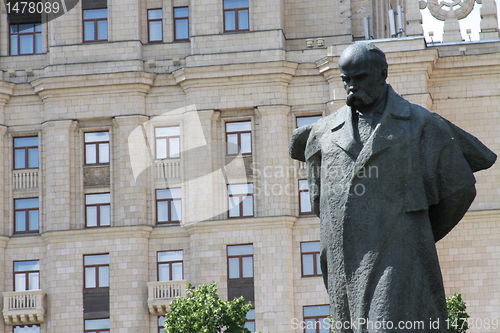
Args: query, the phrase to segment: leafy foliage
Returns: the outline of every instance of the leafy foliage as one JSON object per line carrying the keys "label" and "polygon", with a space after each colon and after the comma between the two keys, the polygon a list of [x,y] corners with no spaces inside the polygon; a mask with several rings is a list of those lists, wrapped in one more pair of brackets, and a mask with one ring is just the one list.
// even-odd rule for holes
{"label": "leafy foliage", "polygon": [[202,285],[198,287],[189,286],[187,290],[187,298],[177,298],[172,301],[171,306],[171,311],[165,315],[165,333],[220,333],[224,332],[231,333],[252,333],[242,326],[246,323],[246,315],[252,304],[246,304],[243,296],[230,301],[221,300],[217,294],[217,283],[212,283],[209,285]]}
{"label": "leafy foliage", "polygon": [[451,297],[447,297],[446,301],[448,312],[449,325],[451,333],[461,333],[465,332],[468,328],[468,324],[467,320],[470,316],[466,312],[466,303],[462,299],[460,293],[454,293]]}

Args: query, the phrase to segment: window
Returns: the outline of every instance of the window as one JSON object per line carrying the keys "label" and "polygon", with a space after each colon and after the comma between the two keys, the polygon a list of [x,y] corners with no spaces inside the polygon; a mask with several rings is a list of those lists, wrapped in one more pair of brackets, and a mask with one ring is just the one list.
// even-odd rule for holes
{"label": "window", "polygon": [[228,261],[228,279],[234,279],[253,278],[253,247],[252,243],[247,245],[233,245],[227,247]]}
{"label": "window", "polygon": [[181,213],[181,189],[177,188],[173,188],[171,189],[160,189],[156,190],[157,214],[157,223],[165,223],[180,222],[182,214]]}
{"label": "window", "polygon": [[316,276],[321,276],[322,274],[320,262],[320,241],[315,241],[313,242],[302,242],[301,245],[302,274],[303,277]]}
{"label": "window", "polygon": [[85,320],[84,327],[85,331],[83,332],[88,333],[109,333],[110,331],[110,320],[109,318],[105,318],[103,319],[91,319]]}
{"label": "window", "polygon": [[85,289],[98,288],[105,288],[109,287],[109,254],[102,254],[98,255],[84,255],[84,271]]}
{"label": "window", "polygon": [[299,213],[302,215],[308,214],[312,214],[313,212],[312,211],[309,194],[309,189],[308,180],[306,179],[303,179],[299,180]]}
{"label": "window", "polygon": [[14,138],[14,169],[38,168],[38,136],[32,137],[20,137]]}
{"label": "window", "polygon": [[98,164],[108,164],[110,160],[109,147],[109,132],[91,132],[85,133],[85,164],[89,165]]}
{"label": "window", "polygon": [[14,291],[36,290],[40,289],[39,282],[40,273],[39,260],[34,260],[30,261],[14,261]]}
{"label": "window", "polygon": [[254,215],[253,208],[253,184],[236,184],[232,185],[228,185],[229,212],[229,218],[250,217]]}
{"label": "window", "polygon": [[163,40],[162,25],[162,9],[149,9],[148,12],[148,41],[151,42],[162,42]]}
{"label": "window", "polygon": [[247,312],[246,316],[247,320],[244,326],[246,328],[251,332],[255,332],[255,309],[251,309]]}
{"label": "window", "polygon": [[296,120],[296,126],[299,127],[315,123],[318,120],[322,118],[323,117],[319,115],[317,116],[305,116],[297,117]]}
{"label": "window", "polygon": [[39,23],[10,24],[10,55],[14,55],[37,54],[42,53],[42,23],[38,22]]}
{"label": "window", "polygon": [[175,7],[174,10],[174,40],[178,41],[189,40],[189,12],[188,7]]}
{"label": "window", "polygon": [[241,150],[241,154],[251,154],[252,150],[251,137],[251,121],[245,121],[243,122],[234,122],[226,123],[226,133],[227,151],[227,155],[238,155]]}
{"label": "window", "polygon": [[158,333],[164,333],[164,325],[165,317],[163,316],[159,316],[158,319]]}
{"label": "window", "polygon": [[84,42],[88,42],[107,41],[108,39],[108,8],[101,8],[97,9],[83,9],[83,38]]}
{"label": "window", "polygon": [[39,198],[27,198],[25,199],[14,199],[14,222],[15,226],[14,231],[16,233],[22,233],[39,232]]}
{"label": "window", "polygon": [[223,0],[224,6],[224,32],[249,31],[249,0]]}
{"label": "window", "polygon": [[110,226],[110,193],[102,193],[98,194],[86,194],[86,227],[95,227]]}
{"label": "window", "polygon": [[31,326],[14,326],[13,331],[13,333],[40,333],[40,326],[38,325],[33,325]]}
{"label": "window", "polygon": [[304,324],[305,328],[304,333],[330,333],[330,325],[328,317],[329,315],[329,305],[318,305],[316,306],[304,306],[303,308]]}
{"label": "window", "polygon": [[156,159],[176,158],[180,157],[180,126],[173,126],[171,127],[161,127],[155,128],[156,152]]}
{"label": "window", "polygon": [[183,280],[183,250],[178,250],[176,251],[168,251],[158,252],[157,256],[158,270],[158,281],[168,281]]}

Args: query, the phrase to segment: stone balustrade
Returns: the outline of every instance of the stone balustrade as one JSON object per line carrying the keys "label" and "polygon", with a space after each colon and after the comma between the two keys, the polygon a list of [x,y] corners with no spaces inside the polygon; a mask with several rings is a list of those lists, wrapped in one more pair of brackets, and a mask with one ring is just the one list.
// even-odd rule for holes
{"label": "stone balustrade", "polygon": [[160,316],[165,314],[170,311],[170,304],[173,299],[179,297],[186,297],[186,291],[188,282],[184,280],[180,280],[176,281],[147,282],[148,290],[148,304],[149,312],[154,315]]}
{"label": "stone balustrade", "polygon": [[4,320],[7,325],[29,325],[44,323],[45,310],[44,305],[45,292],[42,290],[29,290],[27,291],[3,292],[4,301],[3,312]]}
{"label": "stone balustrade", "polygon": [[21,170],[13,170],[13,190],[24,189],[34,189],[38,188],[38,183],[39,173],[38,169],[31,170],[29,169],[25,169]]}

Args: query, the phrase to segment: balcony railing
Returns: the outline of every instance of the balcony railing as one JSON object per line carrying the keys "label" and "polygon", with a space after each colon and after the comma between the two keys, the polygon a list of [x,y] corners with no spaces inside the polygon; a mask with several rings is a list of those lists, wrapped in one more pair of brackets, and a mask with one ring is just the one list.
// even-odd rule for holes
{"label": "balcony railing", "polygon": [[160,179],[179,178],[180,176],[180,160],[156,160],[155,163],[155,177],[156,179]]}
{"label": "balcony railing", "polygon": [[186,290],[188,282],[184,280],[177,281],[171,281],[149,282],[147,283],[148,287],[148,302],[149,312],[154,315],[160,316],[165,314],[170,311],[170,304],[173,299],[179,297],[186,297]]}
{"label": "balcony railing", "polygon": [[30,325],[43,323],[45,312],[43,301],[45,296],[45,292],[41,290],[29,290],[27,291],[3,292],[4,302],[3,316],[6,324],[11,325]]}
{"label": "balcony railing", "polygon": [[13,170],[13,187],[16,191],[16,189],[34,189],[38,188],[38,177],[39,173],[37,168],[36,170]]}

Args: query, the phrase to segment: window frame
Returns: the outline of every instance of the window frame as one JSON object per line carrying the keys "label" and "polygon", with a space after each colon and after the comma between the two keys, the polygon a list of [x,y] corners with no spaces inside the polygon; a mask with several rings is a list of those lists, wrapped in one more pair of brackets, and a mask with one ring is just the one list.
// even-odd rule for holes
{"label": "window frame", "polygon": [[[243,184],[228,184],[226,190],[227,188],[228,202],[228,219],[246,218],[255,216],[255,208],[254,203],[255,205],[254,198],[253,183],[245,183]],[[230,194],[229,187],[235,185],[252,185],[252,191],[251,193],[241,194]],[[234,197],[238,197],[241,199],[238,204],[239,208],[239,215],[237,216],[232,216],[230,215],[231,205],[231,198]],[[244,200],[247,196],[251,198],[252,206],[252,214],[250,215],[243,215],[244,213],[243,204]]]}
{"label": "window frame", "polygon": [[[148,42],[149,44],[158,43],[162,43],[163,41],[163,9],[161,8],[148,8],[146,13],[147,17],[148,37]],[[161,40],[151,40],[151,27],[150,23],[153,22],[157,22],[159,21],[160,23]],[[150,19],[149,16],[149,12],[154,10],[158,10],[162,13],[162,17],[159,19]]]}
{"label": "window frame", "polygon": [[[246,32],[251,30],[250,29],[250,0],[248,0],[248,7],[243,7],[227,9],[225,7],[225,0],[223,0],[223,15],[224,33]],[[239,17],[238,12],[241,11],[245,11],[243,10],[247,10],[248,14],[248,28],[246,29],[239,29]],[[227,30],[226,27],[227,27],[226,20],[226,12],[230,12],[231,11],[235,12],[234,13],[234,18],[235,16],[234,23],[235,29],[233,30]]]}
{"label": "window frame", "polygon": [[[25,198],[15,198],[14,201],[13,211],[14,213],[14,234],[31,234],[35,233],[35,234],[40,232],[40,204],[39,197],[29,197]],[[29,199],[38,199],[38,207],[36,208],[28,208],[16,209],[16,201],[19,200],[26,200]],[[25,214],[25,224],[26,230],[20,231],[17,230],[17,220],[16,218],[17,214],[16,213],[24,210]],[[38,211],[38,214],[37,229],[31,230],[29,228],[30,221],[29,218],[29,211],[36,211],[34,210]]]}
{"label": "window frame", "polygon": [[[39,290],[40,288],[40,261],[39,259],[36,259],[32,260],[21,260],[13,261],[13,287],[14,291],[20,291],[22,290],[17,290],[16,280],[17,282],[16,276],[21,274],[25,276],[25,288],[23,291],[35,290]],[[16,271],[16,263],[21,262],[27,262],[30,261],[37,261],[39,266],[38,270],[24,271]],[[34,289],[30,289],[29,286],[30,279],[29,278],[30,274],[36,274],[34,273],[38,274],[38,288]]]}
{"label": "window frame", "polygon": [[[8,41],[9,47],[9,56],[27,55],[42,54],[43,52],[43,36],[41,39],[40,52],[36,52],[37,48],[37,34],[42,36],[43,30],[42,23],[41,21],[37,22],[17,23],[8,23],[9,35]],[[33,37],[33,53],[21,53],[21,36],[26,36],[31,34]],[[22,25],[26,25],[31,23],[33,26],[33,32],[23,33],[19,32],[19,26]],[[12,36],[17,36],[17,54],[12,54],[12,44],[11,40]],[[11,26],[15,26],[16,24],[18,32],[16,33],[11,32]],[[37,24],[41,25],[40,26],[40,31],[36,31]]]}
{"label": "window frame", "polygon": [[[180,159],[181,157],[181,129],[179,125],[175,125],[171,126],[159,126],[154,128],[155,134],[154,132],[155,138],[155,160],[165,160]],[[178,128],[179,130],[179,135],[157,136],[156,134],[156,130],[158,129],[162,129],[165,128]],[[179,145],[178,148],[179,152],[178,156],[176,156],[172,157],[172,154],[170,150],[170,140],[172,139],[176,139],[176,137],[179,141]],[[166,157],[164,158],[159,158],[158,155],[158,140],[162,140],[165,139],[166,141],[166,151],[165,153]]]}
{"label": "window frame", "polygon": [[[106,130],[102,131],[92,131],[84,132],[84,165],[87,166],[99,166],[110,165],[111,159],[111,134],[109,130]],[[86,134],[90,134],[93,133],[108,133],[108,139],[107,141],[103,141],[87,142],[85,138]],[[108,162],[100,162],[99,153],[99,146],[100,144],[104,144],[107,143],[108,145]],[[94,145],[96,146],[96,150],[95,155],[96,163],[88,163],[87,160],[87,146],[90,145]]]}
{"label": "window frame", "polygon": [[[182,220],[182,190],[181,188],[173,187],[174,188],[159,189],[155,189],[156,214],[156,224],[179,224]],[[176,189],[180,190],[181,193],[179,198],[174,198],[158,199],[158,191],[167,190],[174,190]],[[159,202],[167,202],[168,208],[168,220],[166,221],[159,221]],[[179,220],[172,220],[172,208],[174,205],[174,201],[178,201],[180,206],[180,215],[178,211],[177,215],[180,216]]]}
{"label": "window frame", "polygon": [[[237,156],[241,153],[241,155],[246,156],[252,155],[253,151],[252,125],[252,121],[250,120],[243,120],[241,121],[237,121],[225,122],[225,129],[226,151],[226,156]],[[236,131],[228,132],[227,125],[227,124],[236,123],[243,123],[246,122],[250,123],[250,130],[240,131]],[[250,135],[250,152],[246,152],[246,153],[241,152],[241,146],[242,142],[241,136],[242,134],[246,134],[249,133]],[[237,142],[238,152],[234,154],[230,154],[229,151],[229,141],[228,139],[229,135],[233,135],[236,134],[237,136]]]}
{"label": "window frame", "polygon": [[[39,138],[38,134],[33,136],[24,136],[14,137],[12,142],[13,150],[13,170],[37,169],[39,168]],[[24,138],[37,138],[38,142],[37,146],[31,146],[15,147],[15,140],[17,139],[21,139]],[[16,151],[19,150],[24,150],[24,160],[26,167],[22,168],[16,168]],[[35,167],[29,167],[29,161],[30,163],[29,154],[29,149],[33,149],[36,148],[37,150],[37,157],[38,157],[36,161],[37,166]]]}
{"label": "window frame", "polygon": [[[82,9],[82,39],[83,43],[88,43],[105,42],[109,40],[109,11],[107,5],[106,7],[96,8],[92,8]],[[106,18],[89,19],[85,19],[85,11],[99,10],[103,10],[101,9],[107,9]],[[90,40],[85,40],[85,22],[94,22],[94,39]],[[101,21],[106,21],[106,32],[107,38],[105,39],[98,39],[99,30],[98,27],[98,22]]]}
{"label": "window frame", "polygon": [[[255,275],[254,268],[254,254],[253,243],[249,243],[247,244],[239,244],[227,245],[226,249],[227,265],[227,279],[230,280],[245,280],[254,279]],[[236,255],[229,255],[229,248],[235,246],[233,247],[240,246],[244,246],[246,245],[252,245],[252,254]],[[239,277],[237,278],[231,278],[229,273],[230,271],[230,258],[238,258],[239,272]],[[252,276],[250,277],[243,277],[243,258],[248,258],[248,257],[252,258]]]}
{"label": "window frame", "polygon": [[108,317],[104,317],[106,318],[100,318],[84,319],[84,333],[108,333],[110,332],[110,328],[91,329],[85,329],[85,325],[87,320],[94,320],[111,319]]}
{"label": "window frame", "polygon": [[13,326],[12,332],[15,333],[16,333],[16,329],[17,327],[21,327],[22,328],[27,326],[30,327],[36,327],[38,328],[38,332],[35,333],[40,333],[40,325],[38,324],[34,324],[32,325],[17,325]]}
{"label": "window frame", "polygon": [[[98,253],[96,254],[84,254],[83,257],[83,289],[85,290],[108,289],[110,288],[110,257],[109,253]],[[108,255],[108,263],[106,264],[98,264],[86,265],[85,262],[85,257],[88,256],[98,256],[100,255]],[[108,286],[102,286],[104,287],[99,286],[99,267],[108,267]],[[94,275],[96,287],[87,287],[87,277],[86,268],[90,268],[88,267],[92,267],[96,268],[95,271],[95,277]],[[94,318],[97,319],[107,319],[107,317],[105,318]]]}
{"label": "window frame", "polygon": [[[305,314],[305,308],[312,307],[328,307],[328,310],[330,305],[326,304],[321,304],[319,305],[313,305],[303,306],[303,317],[304,329],[304,333],[305,333],[307,328],[307,324],[306,321],[309,320],[314,319],[316,323],[320,322],[319,327],[318,326],[317,328],[318,324],[315,324],[315,333],[320,333],[321,325],[321,321],[325,319],[328,319],[328,315],[324,316],[312,316],[306,317]],[[329,314],[329,310],[328,311]]]}
{"label": "window frame", "polygon": [[[252,332],[256,332],[255,325],[255,308],[253,307],[250,309],[249,309],[246,315],[247,319],[244,325],[244,327],[251,331]],[[251,319],[248,318],[248,313],[253,310],[253,318]],[[247,323],[253,323],[253,330],[249,329],[251,328],[246,327],[247,325]]]}
{"label": "window frame", "polygon": [[[311,211],[302,211],[302,200],[301,193],[308,193],[308,199],[309,197],[309,193],[310,193],[308,181],[307,179],[298,179],[298,189],[299,209],[299,215],[301,216],[305,216],[314,215],[313,207],[311,205],[310,210]],[[306,189],[301,189],[301,185],[300,185],[302,181],[306,181],[308,185],[308,188]],[[309,199],[309,203],[310,205],[310,201]]]}
{"label": "window frame", "polygon": [[[111,225],[111,193],[109,192],[105,192],[101,193],[85,193],[85,228],[89,228],[110,227]],[[110,198],[109,203],[107,203],[87,204],[87,196],[96,195],[100,195],[102,194],[109,194]],[[110,214],[109,219],[110,224],[108,225],[101,225],[100,221],[101,217],[101,213],[100,215],[102,205],[103,206],[108,206]],[[96,207],[96,225],[94,226],[89,226],[88,223],[88,207]]]}
{"label": "window frame", "polygon": [[[300,126],[298,126],[298,120],[302,118],[319,118],[315,121],[311,123],[313,123],[317,122],[320,119],[324,117],[320,114],[313,114],[311,115],[304,115],[296,116],[295,119],[295,128],[297,128],[302,127]],[[304,125],[301,125],[303,126],[307,126],[308,124]],[[310,122],[309,124],[311,124]]]}
{"label": "window frame", "polygon": [[[157,251],[157,281],[161,282],[160,281],[160,265],[168,265],[169,270],[169,274],[170,280],[166,280],[169,281],[180,281],[184,280],[184,250],[180,249],[180,250]],[[179,251],[183,252],[182,253],[182,260],[164,261],[160,261],[159,258],[159,253],[164,252],[177,252]],[[174,264],[175,263],[181,263],[182,275],[182,279],[180,280],[173,280],[172,268],[172,264]]]}
{"label": "window frame", "polygon": [[164,316],[158,316],[157,320],[158,326],[158,333],[164,333],[164,328],[163,324],[160,324],[160,319],[161,321],[163,317],[163,323],[165,320]]}
{"label": "window frame", "polygon": [[[320,265],[320,249],[319,251],[309,252],[303,252],[302,248],[302,244],[307,243],[320,243],[320,241],[303,241],[305,242],[300,242],[301,264],[301,276],[302,278],[313,277],[322,277],[322,272],[318,272],[318,265]],[[313,255],[313,274],[304,275],[304,255]]]}
{"label": "window frame", "polygon": [[[172,12],[173,16],[174,36],[174,41],[177,42],[185,41],[189,41],[189,35],[190,37],[189,30],[189,6],[175,6],[177,7],[173,7],[173,11]],[[187,20],[187,38],[177,38],[177,28],[176,28],[178,19],[179,20]],[[175,10],[182,8],[187,8],[188,10],[188,16],[184,17],[176,17]]]}

